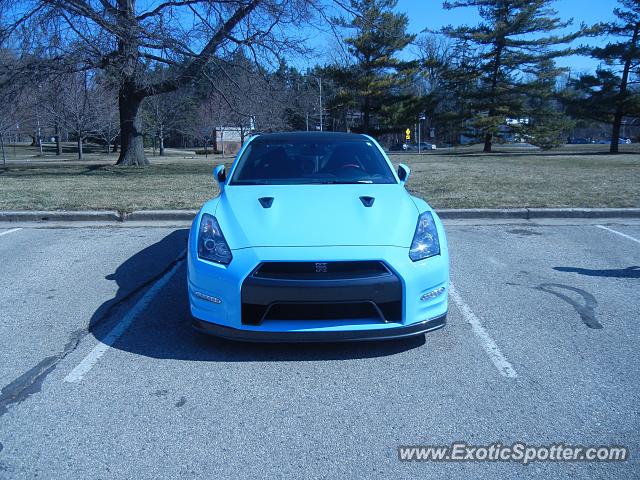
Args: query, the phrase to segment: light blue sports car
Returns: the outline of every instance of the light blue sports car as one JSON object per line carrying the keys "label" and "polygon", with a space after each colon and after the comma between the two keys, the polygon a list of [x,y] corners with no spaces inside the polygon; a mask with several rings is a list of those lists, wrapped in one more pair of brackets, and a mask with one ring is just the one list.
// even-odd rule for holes
{"label": "light blue sports car", "polygon": [[338,133],[303,132],[258,135],[245,142],[227,176],[223,165],[216,167],[214,174],[222,192],[202,207],[191,226],[188,249],[188,289],[193,326],[203,332],[234,339],[279,342],[375,340],[398,338],[421,334],[444,326],[448,307],[449,261],[445,231],[439,218],[426,202],[409,194],[404,187],[410,172],[408,167],[400,164],[397,174],[380,145],[370,136]]}

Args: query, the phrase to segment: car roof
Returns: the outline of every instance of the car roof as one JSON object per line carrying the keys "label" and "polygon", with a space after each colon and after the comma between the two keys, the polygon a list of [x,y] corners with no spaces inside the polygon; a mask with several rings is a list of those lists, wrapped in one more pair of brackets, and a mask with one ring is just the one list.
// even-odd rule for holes
{"label": "car roof", "polygon": [[345,141],[352,140],[363,140],[367,138],[364,135],[341,132],[314,132],[299,131],[295,132],[284,132],[274,133],[258,134],[255,140],[278,141],[285,141],[289,140],[304,141],[335,140],[341,140]]}

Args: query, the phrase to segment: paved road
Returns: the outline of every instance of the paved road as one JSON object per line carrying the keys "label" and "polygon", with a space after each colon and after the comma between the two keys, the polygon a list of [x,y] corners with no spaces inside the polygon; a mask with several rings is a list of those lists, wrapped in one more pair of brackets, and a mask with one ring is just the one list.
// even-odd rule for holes
{"label": "paved road", "polygon": [[[400,342],[298,346],[238,344],[201,336],[183,325],[187,314],[184,264],[178,260],[187,240],[185,228],[14,228],[0,226],[0,478],[398,478],[639,478],[640,432],[640,223],[607,223],[609,230],[586,224],[566,225],[515,223],[471,225],[461,221],[448,223],[454,289],[447,328],[418,339]],[[397,445],[446,444],[461,440],[474,444],[526,442],[536,444],[628,445],[632,459],[623,463],[399,463]],[[120,328],[121,335],[108,350],[109,333]]]}

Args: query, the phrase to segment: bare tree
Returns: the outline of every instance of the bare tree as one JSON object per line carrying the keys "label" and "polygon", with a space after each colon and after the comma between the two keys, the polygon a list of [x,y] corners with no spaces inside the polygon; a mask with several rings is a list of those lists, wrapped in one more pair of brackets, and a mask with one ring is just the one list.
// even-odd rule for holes
{"label": "bare tree", "polygon": [[[190,117],[192,121],[185,125],[184,130],[189,136],[203,142],[205,156],[209,151],[209,144],[212,139],[215,142],[216,136],[216,129],[219,124],[218,112],[219,104],[218,99],[213,96],[208,96],[198,104]],[[214,142],[213,151],[217,150]]]}
{"label": "bare tree", "polygon": [[0,102],[0,144],[3,166],[7,164],[7,156],[6,147],[7,139],[11,133],[15,131],[16,126],[15,121],[19,107],[19,103],[15,97],[13,98],[7,98]]}
{"label": "bare tree", "polygon": [[68,75],[65,87],[62,96],[62,121],[70,133],[76,137],[78,159],[82,161],[84,157],[83,148],[83,142],[89,135],[93,135],[97,130],[98,118],[97,111],[100,109],[97,103],[99,98],[93,85],[89,73],[85,72],[79,72]]}
{"label": "bare tree", "polygon": [[28,126],[31,118],[31,113],[22,101],[22,97],[27,88],[31,87],[28,82],[18,83],[11,81],[11,76],[10,72],[18,68],[19,62],[18,56],[8,49],[0,49],[0,91],[0,136],[3,164],[6,164],[7,157],[6,148],[7,139],[14,134],[14,143],[21,133],[26,133],[31,134],[32,132]]}
{"label": "bare tree", "polygon": [[[23,73],[42,76],[57,71],[83,71],[95,69],[103,69],[117,81],[121,147],[118,165],[143,165],[148,163],[144,150],[140,109],[143,100],[148,97],[173,91],[193,82],[212,61],[242,48],[254,59],[278,58],[286,51],[300,49],[300,38],[291,38],[296,27],[306,22],[318,11],[321,0],[169,0],[139,4],[134,0],[0,0],[0,11],[9,12],[0,21],[0,36],[22,40],[22,49],[33,55],[24,64]],[[143,70],[149,62],[163,63],[171,68],[171,75],[165,79],[148,82]]]}
{"label": "bare tree", "polygon": [[192,92],[184,90],[148,97],[143,104],[143,120],[147,130],[151,131],[154,137],[158,139],[159,155],[164,157],[165,151],[165,139],[173,132],[177,131],[181,125],[185,123],[187,115],[191,112],[192,96]]}
{"label": "bare tree", "polygon": [[49,113],[44,101],[46,98],[46,84],[32,82],[21,84],[19,88],[11,89],[4,95],[5,99],[15,97],[19,102],[15,111],[13,120],[16,133],[22,136],[27,136],[31,138],[31,146],[38,148],[39,155],[43,155],[43,139],[47,137],[49,121]]}
{"label": "bare tree", "polygon": [[419,64],[419,78],[421,81],[418,86],[419,90],[418,94],[421,95],[433,93],[439,86],[444,71],[449,64],[453,61],[452,56],[453,52],[452,47],[452,42],[445,37],[432,33],[424,33],[416,39],[414,47],[414,54],[418,60]]}
{"label": "bare tree", "polygon": [[117,105],[118,92],[114,90],[108,85],[98,83],[95,88],[95,97],[92,105],[94,120],[94,134],[104,143],[107,156],[111,153],[113,144],[119,134],[119,115]]}
{"label": "bare tree", "polygon": [[38,94],[34,99],[38,104],[38,109],[42,109],[44,114],[43,119],[47,128],[53,132],[53,136],[56,146],[56,156],[62,155],[62,132],[64,125],[64,112],[65,92],[69,87],[68,83],[69,75],[65,75],[49,79],[49,81],[41,83],[38,87]]}

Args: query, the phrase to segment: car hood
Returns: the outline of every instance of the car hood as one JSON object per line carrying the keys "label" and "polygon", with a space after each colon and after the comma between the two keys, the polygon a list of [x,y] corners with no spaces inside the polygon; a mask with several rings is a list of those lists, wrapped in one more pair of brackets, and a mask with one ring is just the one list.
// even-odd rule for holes
{"label": "car hood", "polygon": [[[413,237],[419,212],[407,191],[400,185],[377,185],[295,185],[226,186],[217,204],[215,212],[205,212],[215,214],[231,249],[254,247],[339,246],[390,246],[409,247]],[[259,198],[274,198],[270,208],[263,207]],[[370,207],[366,207],[360,197],[371,197],[375,200]]]}

